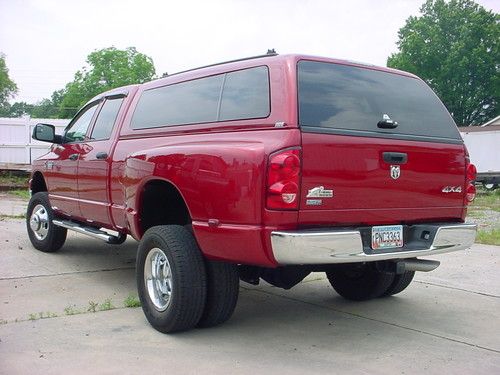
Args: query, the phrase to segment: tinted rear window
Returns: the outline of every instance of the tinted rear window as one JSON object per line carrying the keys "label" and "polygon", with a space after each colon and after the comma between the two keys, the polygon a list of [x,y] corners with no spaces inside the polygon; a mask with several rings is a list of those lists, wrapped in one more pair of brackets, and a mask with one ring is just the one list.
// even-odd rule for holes
{"label": "tinted rear window", "polygon": [[[307,61],[300,61],[298,65],[299,122],[302,127],[308,127],[349,130],[354,131],[384,133],[459,139],[460,135],[453,120],[441,102],[428,86],[420,80],[396,74],[363,68],[327,63]],[[393,129],[379,129],[376,124],[382,120],[385,114],[399,125]]]}
{"label": "tinted rear window", "polygon": [[133,129],[151,128],[184,124],[190,124],[267,117],[270,111],[269,100],[269,80],[267,67],[257,67],[194,80],[148,90],[143,93],[136,107],[131,123]]}

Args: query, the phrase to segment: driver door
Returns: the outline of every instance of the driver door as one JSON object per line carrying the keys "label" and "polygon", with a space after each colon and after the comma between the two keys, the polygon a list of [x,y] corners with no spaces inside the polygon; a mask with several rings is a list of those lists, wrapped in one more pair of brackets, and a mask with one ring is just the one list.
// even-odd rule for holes
{"label": "driver door", "polygon": [[89,136],[86,141],[82,146],[85,146],[80,155],[78,167],[78,181],[79,201],[81,214],[87,221],[91,221],[104,226],[109,225],[111,221],[110,213],[111,201],[109,193],[109,178],[112,159],[111,152],[115,137],[114,135],[118,130],[115,124],[119,122],[120,114],[124,115],[125,109],[122,104],[126,95],[115,95],[110,97],[106,97],[98,112],[95,122]]}
{"label": "driver door", "polygon": [[101,102],[97,101],[89,104],[78,113],[65,130],[62,144],[53,145],[51,154],[53,158],[47,160],[45,164],[46,170],[45,176],[50,187],[50,192],[49,196],[51,204],[54,210],[63,215],[78,218],[82,218],[78,198],[77,168],[80,156],[85,152],[85,138],[88,130],[94,120],[97,108]]}

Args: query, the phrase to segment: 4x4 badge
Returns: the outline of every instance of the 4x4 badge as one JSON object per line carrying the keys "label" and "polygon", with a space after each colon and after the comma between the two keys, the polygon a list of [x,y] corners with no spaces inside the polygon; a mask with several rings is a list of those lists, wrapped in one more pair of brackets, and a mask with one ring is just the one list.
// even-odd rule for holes
{"label": "4x4 badge", "polygon": [[391,165],[390,168],[390,173],[391,177],[395,180],[399,178],[400,176],[400,166],[398,165]]}
{"label": "4x4 badge", "polygon": [[444,193],[461,193],[462,191],[462,187],[460,186],[447,186],[442,189],[443,194]]}

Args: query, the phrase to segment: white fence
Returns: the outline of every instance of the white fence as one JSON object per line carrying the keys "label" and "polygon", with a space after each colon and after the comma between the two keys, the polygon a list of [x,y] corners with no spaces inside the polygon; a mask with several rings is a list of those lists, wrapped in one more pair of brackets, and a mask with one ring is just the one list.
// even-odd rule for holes
{"label": "white fence", "polygon": [[62,134],[63,130],[70,120],[52,119],[34,119],[27,117],[22,118],[0,118],[0,169],[25,170],[29,170],[33,160],[47,152],[50,147],[50,143],[36,141],[31,138],[34,126],[38,123],[47,123],[56,126],[56,134]]}

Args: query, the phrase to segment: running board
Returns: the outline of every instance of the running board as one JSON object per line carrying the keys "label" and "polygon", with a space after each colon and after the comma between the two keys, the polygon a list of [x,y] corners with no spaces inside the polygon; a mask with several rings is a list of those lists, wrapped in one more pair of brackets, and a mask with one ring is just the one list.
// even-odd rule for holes
{"label": "running board", "polygon": [[117,236],[112,235],[106,232],[95,228],[96,227],[84,226],[75,222],[67,220],[59,220],[55,219],[57,220],[52,220],[52,223],[57,226],[65,228],[83,234],[102,240],[110,244],[120,244],[125,240],[126,236],[125,234],[121,234]]}

